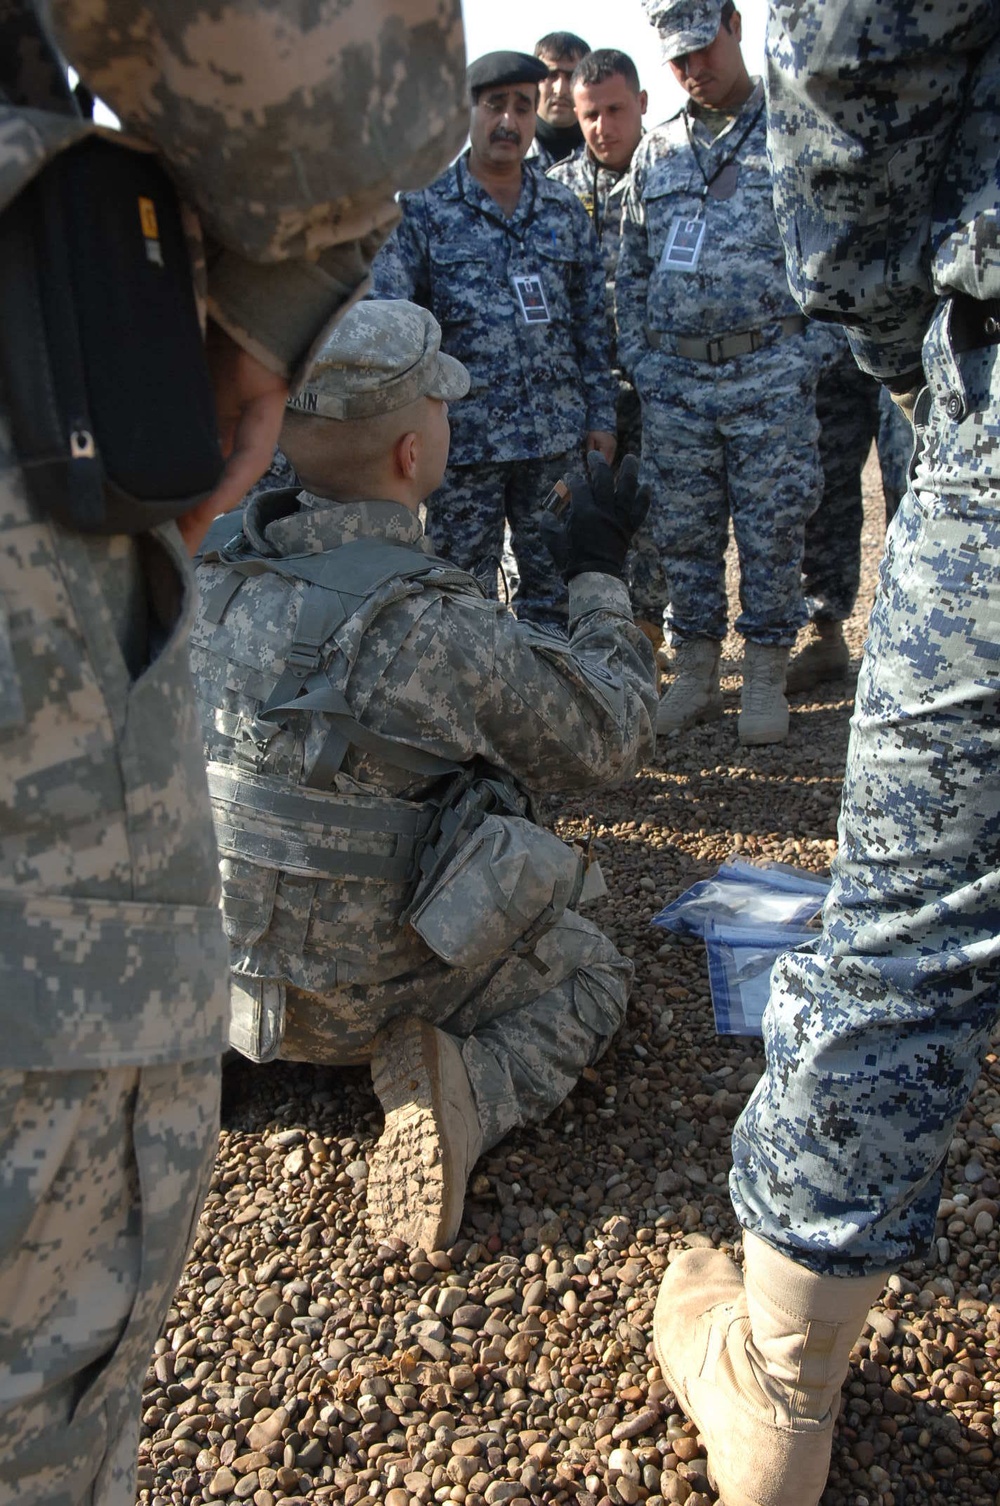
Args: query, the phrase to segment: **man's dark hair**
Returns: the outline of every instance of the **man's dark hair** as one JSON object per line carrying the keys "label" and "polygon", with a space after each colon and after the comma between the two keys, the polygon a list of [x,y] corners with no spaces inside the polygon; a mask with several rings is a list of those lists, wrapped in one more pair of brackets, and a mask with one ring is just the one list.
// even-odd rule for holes
{"label": "man's dark hair", "polygon": [[604,82],[616,75],[621,75],[632,92],[638,94],[640,90],[639,76],[633,60],[626,54],[616,49],[605,48],[591,51],[582,58],[574,70],[571,82],[574,88],[578,85],[593,86]]}
{"label": "man's dark hair", "polygon": [[722,9],[720,17],[720,23],[730,34],[732,29],[730,24],[732,17],[736,10],[735,0],[725,0]]}
{"label": "man's dark hair", "polygon": [[544,36],[535,44],[534,57],[547,56],[553,58],[560,58],[564,56],[574,56],[583,57],[591,51],[589,44],[578,35],[568,31],[555,31]]}

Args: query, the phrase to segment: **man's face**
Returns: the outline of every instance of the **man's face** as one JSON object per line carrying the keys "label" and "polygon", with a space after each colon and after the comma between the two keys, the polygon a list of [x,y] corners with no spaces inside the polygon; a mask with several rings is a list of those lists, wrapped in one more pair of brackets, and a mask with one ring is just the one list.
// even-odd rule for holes
{"label": "man's face", "polygon": [[543,54],[539,59],[549,70],[547,78],[540,81],[538,88],[538,114],[548,124],[554,127],[567,127],[573,125],[575,118],[573,95],[570,80],[581,55],[564,55],[557,57]]}
{"label": "man's face", "polygon": [[740,48],[741,30],[741,16],[735,11],[729,22],[731,31],[721,24],[714,39],[707,47],[682,55],[670,61],[670,68],[676,79],[696,103],[712,109],[725,109],[734,101],[746,73]]}
{"label": "man's face", "polygon": [[497,167],[506,166],[515,161],[520,164],[535,134],[536,114],[536,86],[532,84],[505,85],[486,87],[472,107],[469,132],[472,152],[477,161]]}
{"label": "man's face", "polygon": [[621,74],[617,73],[597,84],[578,84],[573,91],[575,111],[587,146],[592,156],[601,164],[615,171],[623,171],[628,168],[642,133],[642,118],[647,106],[646,91],[634,92]]}

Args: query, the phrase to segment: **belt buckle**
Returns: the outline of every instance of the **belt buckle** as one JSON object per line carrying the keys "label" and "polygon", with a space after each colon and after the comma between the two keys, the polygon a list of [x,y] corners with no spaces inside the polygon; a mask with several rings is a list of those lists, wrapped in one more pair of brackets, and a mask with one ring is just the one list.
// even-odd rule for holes
{"label": "belt buckle", "polygon": [[709,339],[706,343],[707,361],[714,366],[720,364],[725,358],[723,349],[725,337],[715,337]]}
{"label": "belt buckle", "polygon": [[765,333],[763,329],[755,328],[748,331],[750,342],[750,353],[754,353],[763,347],[765,343]]}

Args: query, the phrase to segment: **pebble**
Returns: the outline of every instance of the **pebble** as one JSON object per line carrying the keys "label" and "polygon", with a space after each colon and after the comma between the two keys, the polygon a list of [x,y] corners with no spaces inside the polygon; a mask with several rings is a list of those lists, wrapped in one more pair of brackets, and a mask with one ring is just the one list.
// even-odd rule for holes
{"label": "pebble", "polygon": [[[851,706],[847,686],[810,706],[795,700],[789,740],[778,748],[741,749],[735,737],[740,642],[732,633],[724,645],[724,718],[688,733],[626,785],[582,797],[545,797],[544,817],[570,838],[585,839],[591,815],[609,894],[586,912],[636,963],[627,1021],[609,1049],[545,1123],[509,1135],[477,1163],[459,1237],[450,1249],[414,1251],[368,1234],[365,1183],[382,1117],[366,1070],[287,1064],[227,1066],[219,1157],[195,1241],[145,1382],[142,1412],[137,1506],[185,1506],[232,1501],[277,1506],[710,1506],[703,1445],[662,1379],[649,1345],[656,1291],[671,1254],[686,1247],[733,1250],[738,1234],[726,1187],[732,1126],[764,1067],[760,1042],[714,1034],[704,952],[648,925],[651,909],[713,873],[733,849],[750,861],[787,861],[822,873],[831,857]],[[932,1257],[894,1272],[856,1347],[835,1441],[826,1506],[996,1506],[996,1452],[1000,1445],[1000,1073],[995,1042],[946,1160]],[[845,632],[858,656],[883,538],[875,471],[866,474],[865,584]]]}

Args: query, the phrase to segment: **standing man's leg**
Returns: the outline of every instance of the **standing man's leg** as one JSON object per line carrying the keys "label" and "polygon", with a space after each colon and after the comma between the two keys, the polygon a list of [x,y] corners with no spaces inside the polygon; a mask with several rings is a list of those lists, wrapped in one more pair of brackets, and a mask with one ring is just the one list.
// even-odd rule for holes
{"label": "standing man's leg", "polygon": [[567,588],[541,537],[537,521],[538,510],[557,481],[571,482],[582,474],[581,456],[575,452],[536,460],[509,463],[506,467],[506,512],[511,530],[511,543],[518,569],[519,579],[513,608],[520,619],[567,629],[568,599]]}
{"label": "standing man's leg", "polygon": [[806,524],[802,582],[813,633],[807,643],[790,661],[786,676],[786,691],[795,694],[831,680],[842,679],[849,669],[850,657],[841,626],[854,609],[860,582],[861,533],[864,520],[861,476],[879,425],[879,384],[858,367],[844,337],[840,336],[841,348],[833,360],[823,364],[816,393],[822,492],[820,504]]}
{"label": "standing man's leg", "polygon": [[660,558],[667,590],[666,630],[675,649],[672,681],[660,702],[656,729],[662,734],[678,733],[722,715],[719,664],[727,623],[724,557],[728,541],[729,519],[722,438],[715,422],[712,371],[699,363],[657,353],[643,363],[641,396],[643,426],[642,479],[651,485],[654,499],[648,520]]}
{"label": "standing man's leg", "polygon": [[497,577],[503,557],[507,464],[448,466],[441,486],[427,499],[425,529],[435,553],[477,577],[491,598],[498,596]]}
{"label": "standing man's leg", "polygon": [[[916,404],[923,449],[887,543],[853,719],[834,881],[816,954],[786,954],[776,965],[765,1023],[766,1072],[735,1129],[731,1194],[746,1235],[746,1285],[726,1258],[713,1252],[696,1270],[687,1255],[665,1277],[657,1312],[657,1348],[671,1384],[704,1433],[722,1496],[783,1506],[815,1506],[825,1481],[837,1402],[852,1346],[887,1267],[925,1252],[932,1240],[947,1146],[974,1085],[1000,1013],[1000,692],[996,646],[1000,639],[1000,347],[955,352],[947,349],[950,301],[942,303],[923,346],[929,383]],[[946,405],[957,384],[967,398],[964,416],[949,418]]]}
{"label": "standing man's leg", "polygon": [[725,437],[728,495],[740,565],[741,613],[734,626],[746,639],[739,733],[740,741],[753,745],[783,741],[788,731],[788,704],[784,694],[784,677],[791,645],[807,616],[801,585],[805,527],[819,499],[818,424],[815,415],[816,361],[812,346],[800,336],[729,364],[718,380],[719,423]]}
{"label": "standing man's leg", "polygon": [[[648,519],[634,537],[626,566],[631,602],[636,623],[646,634],[657,651],[663,648],[663,616],[666,605],[666,587],[659,554]],[[616,473],[623,459],[629,454],[641,458],[642,432],[640,400],[634,386],[623,377],[619,376],[619,389],[616,405],[617,446],[614,467]]]}

